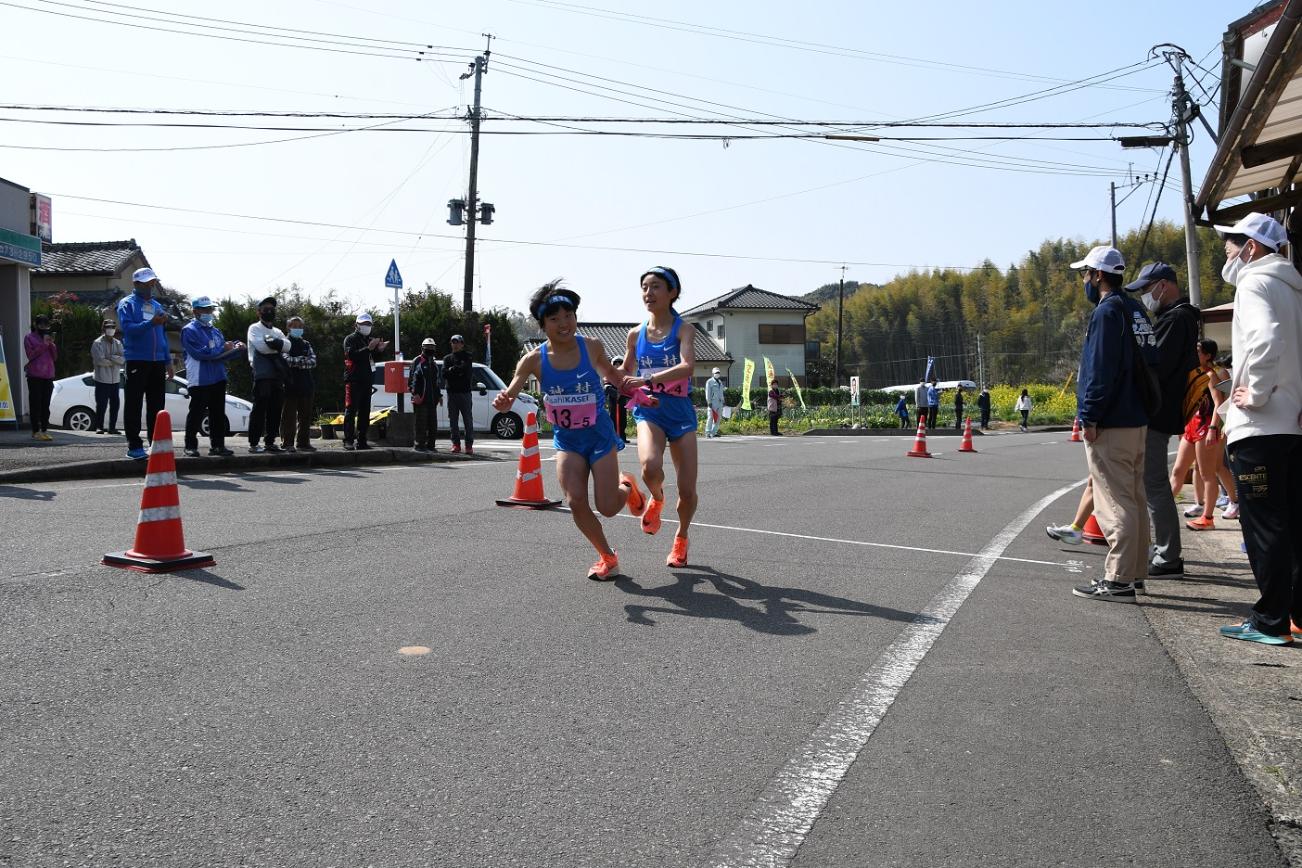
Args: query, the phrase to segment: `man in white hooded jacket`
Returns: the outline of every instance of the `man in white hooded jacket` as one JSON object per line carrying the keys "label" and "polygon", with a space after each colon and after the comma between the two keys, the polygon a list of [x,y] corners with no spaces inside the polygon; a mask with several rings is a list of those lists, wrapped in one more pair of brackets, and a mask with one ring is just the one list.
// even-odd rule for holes
{"label": "man in white hooded jacket", "polygon": [[1240,519],[1248,556],[1261,596],[1245,623],[1220,628],[1223,636],[1272,645],[1291,644],[1302,620],[1302,276],[1279,250],[1288,240],[1282,224],[1267,215],[1252,212],[1232,226],[1216,226],[1224,234],[1227,262],[1222,277],[1236,287],[1232,328],[1233,366],[1230,400],[1222,404],[1230,461],[1240,499]]}

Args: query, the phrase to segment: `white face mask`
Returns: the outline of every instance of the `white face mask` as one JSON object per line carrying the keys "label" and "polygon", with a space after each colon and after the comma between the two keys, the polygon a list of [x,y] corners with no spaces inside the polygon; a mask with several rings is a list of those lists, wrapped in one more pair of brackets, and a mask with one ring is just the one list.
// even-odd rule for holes
{"label": "white face mask", "polygon": [[358,330],[363,336],[367,336],[370,334],[372,327],[371,325],[359,325]]}
{"label": "white face mask", "polygon": [[1155,297],[1151,291],[1143,294],[1141,301],[1145,308],[1152,313],[1156,314],[1161,309],[1161,303]]}
{"label": "white face mask", "polygon": [[1243,266],[1246,264],[1242,257],[1246,250],[1246,244],[1235,257],[1228,259],[1222,269],[1221,276],[1225,283],[1233,286],[1237,285],[1238,276]]}

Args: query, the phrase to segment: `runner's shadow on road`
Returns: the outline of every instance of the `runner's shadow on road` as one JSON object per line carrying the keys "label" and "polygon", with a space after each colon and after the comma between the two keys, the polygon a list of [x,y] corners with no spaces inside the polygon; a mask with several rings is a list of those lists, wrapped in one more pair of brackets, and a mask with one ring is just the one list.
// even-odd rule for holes
{"label": "runner's shadow on road", "polygon": [[37,490],[18,487],[4,486],[0,486],[0,497],[29,500],[46,501],[52,501],[56,496],[58,492],[45,490]]}
{"label": "runner's shadow on road", "polygon": [[242,486],[237,483],[226,480],[206,479],[181,479],[177,482],[188,489],[225,491],[232,492],[252,493],[252,489]]}
{"label": "runner's shadow on road", "polygon": [[[625,609],[629,623],[652,626],[657,622],[648,615],[654,613],[735,621],[752,631],[776,635],[799,636],[816,632],[815,628],[799,621],[796,613],[845,615],[911,622],[918,618],[918,614],[803,589],[765,585],[756,581],[722,573],[707,567],[700,567],[698,572],[676,572],[674,584],[645,589],[633,579],[621,578],[614,583],[616,587],[628,594],[662,601],[672,606],[659,605],[627,604]],[[700,593],[697,588],[708,584],[718,593]]]}
{"label": "runner's shadow on road", "polygon": [[207,584],[227,590],[242,591],[245,587],[222,577],[205,568],[176,571],[175,575],[195,582]]}

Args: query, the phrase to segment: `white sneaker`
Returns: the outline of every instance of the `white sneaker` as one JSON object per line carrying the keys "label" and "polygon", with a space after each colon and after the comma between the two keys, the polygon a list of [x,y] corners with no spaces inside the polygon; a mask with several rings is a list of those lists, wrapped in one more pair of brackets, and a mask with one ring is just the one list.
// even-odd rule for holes
{"label": "white sneaker", "polygon": [[1050,538],[1067,544],[1078,545],[1082,544],[1083,538],[1082,531],[1076,530],[1069,525],[1065,526],[1046,526],[1046,533]]}
{"label": "white sneaker", "polygon": [[1184,517],[1196,517],[1204,514],[1204,506],[1200,503],[1195,503],[1186,508],[1183,512]]}
{"label": "white sneaker", "polygon": [[1239,518],[1240,511],[1238,503],[1230,503],[1223,511],[1221,516],[1222,518],[1231,520]]}

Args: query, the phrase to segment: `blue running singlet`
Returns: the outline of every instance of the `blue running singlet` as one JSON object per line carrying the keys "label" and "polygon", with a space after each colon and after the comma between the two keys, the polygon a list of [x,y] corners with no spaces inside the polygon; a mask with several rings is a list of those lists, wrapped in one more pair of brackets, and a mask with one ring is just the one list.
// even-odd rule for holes
{"label": "blue running singlet", "polygon": [[[690,377],[670,382],[656,382],[654,392],[660,403],[658,407],[634,407],[633,414],[635,420],[651,423],[663,430],[670,441],[677,440],[685,434],[696,431],[698,424],[696,412],[690,397]],[[682,360],[679,335],[683,327],[683,320],[676,314],[668,336],[659,343],[650,342],[647,335],[647,323],[643,323],[639,332],[636,349],[639,377],[647,377],[678,365]]]}
{"label": "blue running singlet", "polygon": [[616,434],[613,423],[605,408],[604,385],[589,358],[585,339],[580,336],[577,340],[580,352],[580,362],[575,368],[564,370],[554,369],[549,360],[550,342],[544,343],[541,349],[541,384],[545,416],[553,424],[553,445],[558,450],[584,455],[590,466],[609,452],[623,450],[624,444]]}

